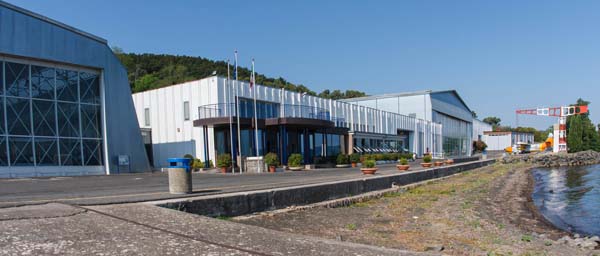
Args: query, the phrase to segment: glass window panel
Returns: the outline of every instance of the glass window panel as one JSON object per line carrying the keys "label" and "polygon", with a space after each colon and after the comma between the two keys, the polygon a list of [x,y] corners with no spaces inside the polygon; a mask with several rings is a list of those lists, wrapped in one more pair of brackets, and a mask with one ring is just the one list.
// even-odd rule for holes
{"label": "glass window panel", "polygon": [[31,130],[30,101],[27,99],[15,98],[7,97],[6,101],[8,128],[8,133],[14,135],[31,135]]}
{"label": "glass window panel", "polygon": [[184,120],[190,120],[190,114],[189,103],[188,101],[184,101]]}
{"label": "glass window panel", "polygon": [[53,101],[37,100],[33,100],[33,117],[34,131],[34,135],[41,136],[56,136],[56,127],[55,104]]}
{"label": "glass window panel", "polygon": [[32,145],[32,137],[9,137],[9,143],[10,153],[11,165],[16,166],[24,166],[33,165],[34,161]]}
{"label": "glass window panel", "polygon": [[82,133],[82,137],[91,138],[100,138],[101,136],[100,110],[100,106],[96,105],[91,105],[81,104],[81,117]]}
{"label": "glass window panel", "polygon": [[81,150],[81,143],[79,139],[71,139],[59,138],[60,150],[60,156],[61,164],[64,166],[81,165],[82,161]]}
{"label": "glass window panel", "polygon": [[0,94],[4,94],[4,74],[3,76],[4,72],[4,62],[0,62]]}
{"label": "glass window panel", "polygon": [[98,104],[100,103],[99,79],[98,75],[82,72],[80,74],[80,101],[82,102]]}
{"label": "glass window panel", "polygon": [[8,164],[8,154],[6,144],[7,143],[6,138],[7,137],[4,136],[0,137],[0,166],[7,166]]}
{"label": "glass window panel", "polygon": [[57,113],[58,119],[59,135],[62,137],[79,137],[79,105],[71,103],[58,103],[57,107],[59,112]]}
{"label": "glass window panel", "polygon": [[57,99],[63,101],[78,102],[78,72],[74,71],[58,69],[56,71],[56,91]]}
{"label": "glass window panel", "polygon": [[102,165],[102,145],[101,140],[88,140],[84,139],[83,142],[83,147],[84,165],[89,166]]}
{"label": "glass window panel", "polygon": [[[5,134],[5,122],[4,113],[5,115],[4,108],[4,102],[5,98],[4,97],[0,97],[0,134]],[[1,77],[0,75],[0,80],[2,80]]]}
{"label": "glass window panel", "polygon": [[35,137],[36,166],[45,165],[58,165],[59,163],[58,159],[57,142],[56,138],[41,138]]}
{"label": "glass window panel", "polygon": [[24,64],[6,62],[5,67],[6,91],[6,95],[24,97],[29,97],[29,66]]}
{"label": "glass window panel", "polygon": [[149,108],[145,108],[144,111],[144,120],[145,126],[150,126],[150,110]]}
{"label": "glass window panel", "polygon": [[55,99],[54,90],[55,81],[54,79],[55,73],[54,68],[45,67],[37,66],[31,66],[31,91],[32,97],[36,98],[51,99]]}

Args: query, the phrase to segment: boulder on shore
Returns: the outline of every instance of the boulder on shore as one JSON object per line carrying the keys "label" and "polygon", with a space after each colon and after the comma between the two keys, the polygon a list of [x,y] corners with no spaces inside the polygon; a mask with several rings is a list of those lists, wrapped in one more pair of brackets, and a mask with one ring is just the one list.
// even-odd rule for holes
{"label": "boulder on shore", "polygon": [[546,167],[571,166],[587,165],[591,165],[600,163],[600,152],[593,151],[589,150],[575,153],[567,153],[563,152],[559,153],[550,153],[552,152],[534,154],[514,155],[506,156],[498,160],[505,164],[523,162],[531,163],[539,166]]}

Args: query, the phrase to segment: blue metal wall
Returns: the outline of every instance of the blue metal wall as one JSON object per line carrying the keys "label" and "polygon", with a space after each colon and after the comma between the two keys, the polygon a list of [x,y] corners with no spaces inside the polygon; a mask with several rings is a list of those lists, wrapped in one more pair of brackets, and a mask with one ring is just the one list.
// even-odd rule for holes
{"label": "blue metal wall", "polygon": [[0,1],[0,54],[12,55],[12,57],[25,58],[51,62],[60,62],[69,65],[76,65],[98,69],[103,71],[103,76],[105,92],[106,130],[108,157],[109,161],[108,165],[112,174],[117,171],[117,155],[130,155],[131,172],[139,172],[151,170],[145,151],[131,96],[131,91],[128,81],[126,70],[108,46],[103,40],[49,20],[38,15],[33,14]]}

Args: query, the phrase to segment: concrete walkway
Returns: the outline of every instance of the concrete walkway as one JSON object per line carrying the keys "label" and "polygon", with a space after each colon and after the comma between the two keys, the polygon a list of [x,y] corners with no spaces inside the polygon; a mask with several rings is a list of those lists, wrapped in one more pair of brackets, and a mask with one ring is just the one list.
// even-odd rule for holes
{"label": "concrete walkway", "polygon": [[[113,175],[43,178],[9,179],[0,179],[0,208],[7,207],[54,202],[62,202],[70,204],[90,205],[137,202],[186,197],[268,189],[353,179],[364,177],[358,168],[335,168],[331,169],[319,169],[307,171],[252,174],[219,174],[193,173],[193,187],[194,193],[189,195],[172,195],[168,193],[168,176],[164,173],[148,173]],[[393,174],[398,172],[393,164],[380,165],[377,175]],[[411,163],[411,170],[423,170],[417,163]]]}
{"label": "concrete walkway", "polygon": [[190,214],[146,204],[135,204],[79,207],[53,203],[44,205],[37,205],[0,209],[0,255],[367,255],[431,255],[403,251],[292,234]]}

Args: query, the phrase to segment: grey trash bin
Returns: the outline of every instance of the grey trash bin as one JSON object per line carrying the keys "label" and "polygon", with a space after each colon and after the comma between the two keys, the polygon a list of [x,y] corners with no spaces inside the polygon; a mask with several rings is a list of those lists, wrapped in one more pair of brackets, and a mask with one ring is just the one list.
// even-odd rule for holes
{"label": "grey trash bin", "polygon": [[191,159],[185,158],[169,158],[168,160],[169,164],[168,168],[169,186],[169,190],[171,194],[187,194],[192,193],[192,178],[190,164]]}

